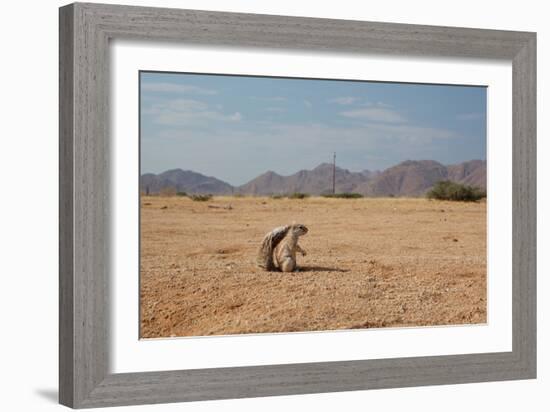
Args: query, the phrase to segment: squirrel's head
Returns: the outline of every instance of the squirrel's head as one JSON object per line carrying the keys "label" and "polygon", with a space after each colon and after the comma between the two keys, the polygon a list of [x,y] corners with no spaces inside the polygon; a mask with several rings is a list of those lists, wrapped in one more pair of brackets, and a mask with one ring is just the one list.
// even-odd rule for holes
{"label": "squirrel's head", "polygon": [[305,235],[308,231],[308,228],[305,226],[301,224],[293,223],[291,227],[291,230],[294,235],[299,236]]}

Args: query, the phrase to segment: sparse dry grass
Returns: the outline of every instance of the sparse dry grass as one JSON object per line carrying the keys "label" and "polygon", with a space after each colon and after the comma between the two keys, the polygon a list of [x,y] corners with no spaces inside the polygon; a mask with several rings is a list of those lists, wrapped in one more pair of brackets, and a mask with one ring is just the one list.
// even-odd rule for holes
{"label": "sparse dry grass", "polygon": [[[305,199],[280,199],[245,197],[215,197],[209,202],[196,202],[184,197],[152,197],[141,198],[141,337],[161,337],[325,330],[358,328],[486,323],[486,204],[431,201],[424,199],[336,199],[313,197]],[[297,258],[302,271],[295,273],[264,272],[254,265],[257,249],[265,233],[276,227],[294,221],[307,225],[310,232],[299,241],[309,255]]]}

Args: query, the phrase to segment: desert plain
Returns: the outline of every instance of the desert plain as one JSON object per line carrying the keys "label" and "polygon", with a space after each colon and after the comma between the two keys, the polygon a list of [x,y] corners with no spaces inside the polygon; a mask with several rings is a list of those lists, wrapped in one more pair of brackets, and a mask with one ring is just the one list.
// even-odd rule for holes
{"label": "desert plain", "polygon": [[[302,199],[217,196],[208,201],[196,201],[184,196],[142,196],[140,216],[140,337],[144,338],[340,330],[349,329],[474,324],[485,323],[487,318],[486,253],[486,202],[452,202],[412,198],[371,198],[347,199],[312,197]],[[300,246],[308,252],[305,257],[297,256],[299,271],[291,273],[267,272],[255,265],[257,251],[264,235],[273,228],[293,222],[301,223],[309,227],[309,233],[300,238]]]}

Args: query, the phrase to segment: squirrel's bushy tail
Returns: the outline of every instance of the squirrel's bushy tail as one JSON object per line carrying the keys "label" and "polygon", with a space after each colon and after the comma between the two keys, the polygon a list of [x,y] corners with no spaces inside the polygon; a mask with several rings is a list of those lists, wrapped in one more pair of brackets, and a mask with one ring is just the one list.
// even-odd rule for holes
{"label": "squirrel's bushy tail", "polygon": [[290,227],[289,225],[275,228],[264,236],[262,243],[258,252],[257,261],[257,265],[263,268],[268,271],[271,271],[275,269],[273,258],[273,252],[276,247],[282,240],[286,235]]}

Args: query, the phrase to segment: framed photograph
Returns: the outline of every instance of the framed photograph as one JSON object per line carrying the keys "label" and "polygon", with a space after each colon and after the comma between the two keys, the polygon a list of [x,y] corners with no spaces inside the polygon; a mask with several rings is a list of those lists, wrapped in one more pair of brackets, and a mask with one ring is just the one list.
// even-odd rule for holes
{"label": "framed photograph", "polygon": [[536,378],[536,37],[535,33],[77,3],[60,8],[60,403],[76,408],[266,396]]}

